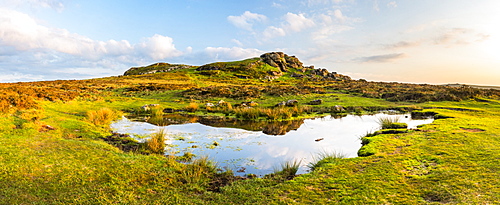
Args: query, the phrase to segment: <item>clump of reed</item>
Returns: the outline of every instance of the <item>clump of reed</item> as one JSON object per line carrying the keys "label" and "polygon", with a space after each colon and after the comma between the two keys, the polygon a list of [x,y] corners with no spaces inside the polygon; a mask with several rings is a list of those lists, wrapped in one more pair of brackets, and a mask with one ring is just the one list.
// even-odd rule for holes
{"label": "clump of reed", "polygon": [[158,105],[159,106],[153,106],[149,109],[149,113],[150,113],[152,117],[162,117],[164,113],[163,111],[163,107],[162,107]]}
{"label": "clump of reed", "polygon": [[241,107],[233,109],[233,111],[237,118],[241,118],[249,120],[254,120],[258,119],[261,115],[261,108],[242,107]]}
{"label": "clump of reed", "polygon": [[294,178],[299,169],[302,162],[301,160],[293,160],[291,161],[287,161],[281,164],[280,168],[275,168],[274,173],[272,174],[266,175],[266,177],[281,180],[290,180]]}
{"label": "clump of reed", "polygon": [[323,166],[326,164],[338,163],[340,160],[346,158],[346,155],[340,152],[329,152],[323,151],[325,152],[320,152],[315,158],[314,156],[314,161],[309,163],[307,166],[311,169],[311,171],[317,170],[318,168]]}
{"label": "clump of reed", "polygon": [[406,128],[407,126],[407,124],[405,123],[401,123],[399,117],[380,117],[377,119],[377,123],[381,126],[382,129],[397,129]]}
{"label": "clump of reed", "polygon": [[198,104],[194,103],[190,103],[186,108],[187,111],[190,112],[195,112],[197,111],[199,107]]}
{"label": "clump of reed", "polygon": [[166,145],[165,142],[166,136],[166,132],[164,129],[160,129],[160,130],[152,134],[148,140],[146,140],[145,146],[147,151],[153,154],[164,154]]}
{"label": "clump of reed", "polygon": [[111,123],[112,121],[116,119],[120,116],[119,113],[112,110],[108,108],[101,108],[101,109],[94,111],[88,111],[86,114],[86,118],[87,120],[95,125],[107,125]]}
{"label": "clump of reed", "polygon": [[279,120],[288,119],[292,117],[293,115],[293,113],[290,108],[284,107],[277,107],[273,108],[268,108],[263,110],[264,115],[270,120]]}

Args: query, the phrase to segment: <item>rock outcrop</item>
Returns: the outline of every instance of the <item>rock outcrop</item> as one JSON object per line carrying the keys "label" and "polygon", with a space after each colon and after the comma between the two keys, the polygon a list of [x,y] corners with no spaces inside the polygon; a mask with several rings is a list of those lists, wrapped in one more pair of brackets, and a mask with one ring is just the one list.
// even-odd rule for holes
{"label": "rock outcrop", "polygon": [[262,61],[270,65],[271,66],[279,68],[282,72],[287,72],[289,67],[290,68],[302,68],[303,66],[302,62],[301,62],[294,56],[287,56],[289,55],[282,53],[284,52],[272,52],[268,53],[265,53],[260,56],[261,60]]}
{"label": "rock outcrop", "polygon": [[194,66],[178,64],[160,63],[156,63],[148,66],[142,67],[133,67],[128,70],[124,73],[125,76],[130,75],[140,75],[157,73],[175,71],[173,70],[187,69],[192,67]]}
{"label": "rock outcrop", "polygon": [[[348,81],[352,79],[348,76],[342,75],[335,72],[330,72],[324,68],[315,69],[315,66],[304,66],[300,60],[294,56],[290,56],[282,52],[269,52],[261,55],[260,57],[252,58],[240,61],[228,62],[219,62],[211,63],[197,67],[198,74],[209,76],[217,76],[223,72],[231,73],[235,77],[243,79],[261,79],[271,81],[275,80],[284,75],[288,75],[291,77],[319,81]],[[157,63],[143,67],[135,67],[131,68],[124,73],[124,75],[139,75],[163,72],[168,72],[176,70],[194,68],[195,66],[177,64],[161,63]],[[267,66],[275,67],[270,70]]]}

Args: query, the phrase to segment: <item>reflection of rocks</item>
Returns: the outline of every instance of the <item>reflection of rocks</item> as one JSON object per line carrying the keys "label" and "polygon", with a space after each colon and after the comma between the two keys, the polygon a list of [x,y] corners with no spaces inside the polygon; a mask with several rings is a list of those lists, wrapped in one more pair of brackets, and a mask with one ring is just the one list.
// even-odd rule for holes
{"label": "reflection of rocks", "polygon": [[195,123],[197,122],[199,117],[195,116],[184,115],[178,114],[170,114],[162,116],[146,117],[145,120],[148,123],[160,126],[164,126],[176,124],[180,124]]}
{"label": "reflection of rocks", "polygon": [[296,130],[303,124],[304,120],[284,121],[257,121],[241,120],[230,118],[222,118],[204,117],[200,118],[198,122],[202,124],[214,127],[225,127],[238,128],[247,130],[252,131],[263,131],[263,133],[271,135],[283,135],[292,130]]}
{"label": "reflection of rocks", "polygon": [[283,135],[292,130],[296,130],[302,125],[304,121],[303,119],[290,121],[260,121],[240,120],[232,118],[228,118],[217,116],[207,116],[205,117],[189,115],[173,114],[169,115],[165,115],[162,117],[156,117],[146,118],[145,121],[152,124],[160,126],[165,126],[175,124],[200,123],[208,126],[217,127],[224,127],[237,128],[252,131],[263,131],[263,133],[271,135]]}
{"label": "reflection of rocks", "polygon": [[300,120],[287,121],[283,121],[263,122],[267,124],[262,128],[263,133],[271,135],[284,135],[288,132],[292,130],[296,130],[303,124],[304,120],[302,119]]}

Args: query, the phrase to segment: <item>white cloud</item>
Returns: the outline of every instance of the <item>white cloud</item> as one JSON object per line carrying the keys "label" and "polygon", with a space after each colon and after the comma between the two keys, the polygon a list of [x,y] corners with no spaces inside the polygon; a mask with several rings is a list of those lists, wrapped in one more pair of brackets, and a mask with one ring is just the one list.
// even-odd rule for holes
{"label": "white cloud", "polygon": [[303,13],[298,14],[290,13],[290,12],[286,14],[284,18],[287,23],[283,28],[288,31],[292,31],[297,32],[301,31],[304,29],[314,26],[315,24],[313,20],[305,17]]}
{"label": "white cloud", "polygon": [[380,11],[379,6],[378,0],[373,0],[373,10],[377,11],[378,13]]}
{"label": "white cloud", "polygon": [[284,6],[283,5],[279,3],[273,2],[271,6],[277,8],[284,8]]}
{"label": "white cloud", "polygon": [[362,57],[354,59],[355,61],[365,63],[382,63],[389,62],[406,57],[406,54],[402,53],[393,53],[391,54],[377,55]]}
{"label": "white cloud", "polygon": [[399,42],[383,46],[388,49],[393,49],[406,48],[419,46],[421,43],[418,41],[399,41]]}
{"label": "white cloud", "polygon": [[283,28],[279,28],[272,26],[269,27],[265,29],[267,30],[264,30],[263,34],[266,39],[270,39],[276,37],[285,36],[286,34],[285,30]]}
{"label": "white cloud", "polygon": [[228,16],[227,19],[228,21],[237,27],[243,29],[251,31],[253,26],[253,23],[257,22],[261,22],[267,20],[267,18],[265,15],[254,13],[248,12],[250,11],[245,11],[242,15],[238,16]]}
{"label": "white cloud", "polygon": [[305,15],[301,13],[300,14],[296,14],[288,12],[287,14],[283,16],[284,22],[281,23],[280,27],[273,26],[269,26],[264,30],[262,34],[265,40],[271,39],[277,37],[286,36],[286,35],[291,33],[303,31],[305,29],[315,26],[315,24],[313,20],[309,18],[305,17]]}
{"label": "white cloud", "polygon": [[394,1],[392,1],[388,3],[387,6],[388,7],[396,8],[398,6],[396,2]]}
{"label": "white cloud", "polygon": [[469,44],[477,42],[481,42],[488,39],[491,36],[483,33],[480,33],[472,29],[462,28],[453,28],[451,29],[447,29],[443,31],[435,38],[434,39],[434,43],[440,45],[449,45],[447,46],[456,45],[462,45]]}
{"label": "white cloud", "polygon": [[152,37],[144,38],[143,40],[138,46],[142,52],[150,57],[154,60],[160,60],[171,57],[176,57],[182,55],[182,52],[178,51],[173,43],[173,39],[169,37],[156,34]]}
{"label": "white cloud", "polygon": [[346,18],[339,9],[335,9],[337,10],[334,10],[334,14],[335,18],[341,21],[344,21]]}
{"label": "white cloud", "polygon": [[312,6],[322,4],[329,4],[333,3],[334,4],[338,4],[344,2],[344,0],[308,0],[307,2],[309,6]]}
{"label": "white cloud", "polygon": [[43,76],[39,75],[23,74],[17,72],[10,74],[5,74],[5,72],[2,72],[2,75],[0,75],[0,82],[4,83],[6,82],[10,82],[29,81],[39,81],[44,79]]}
{"label": "white cloud", "polygon": [[62,1],[58,0],[3,0],[0,4],[0,5],[10,7],[28,6],[32,8],[48,8],[53,9],[58,11],[62,11],[65,7]]}
{"label": "white cloud", "polygon": [[96,77],[112,74],[118,75],[131,66],[146,64],[151,62],[181,56],[182,52],[176,49],[172,38],[157,34],[151,37],[143,38],[140,43],[132,44],[125,40],[116,40],[100,41],[91,39],[85,36],[62,29],[49,27],[39,24],[37,20],[21,12],[0,8],[0,60],[4,68],[2,81],[15,81],[38,80],[39,75],[46,79],[69,78],[78,79]]}
{"label": "white cloud", "polygon": [[243,42],[242,44],[239,40],[235,39],[231,39],[231,42],[235,43],[236,45],[241,47],[242,45],[243,47]]}
{"label": "white cloud", "polygon": [[127,40],[119,40],[97,41],[75,33],[72,33],[64,29],[46,27],[38,24],[36,20],[25,14],[13,10],[0,9],[0,46],[9,46],[14,48],[19,51],[25,51],[41,49],[50,50],[81,57],[88,59],[99,59],[107,57],[119,56],[135,54],[140,54],[148,56],[154,60],[158,60],[181,55],[181,52],[176,49],[173,43],[173,39],[169,37],[157,34],[151,37],[145,38],[138,45],[131,45]]}

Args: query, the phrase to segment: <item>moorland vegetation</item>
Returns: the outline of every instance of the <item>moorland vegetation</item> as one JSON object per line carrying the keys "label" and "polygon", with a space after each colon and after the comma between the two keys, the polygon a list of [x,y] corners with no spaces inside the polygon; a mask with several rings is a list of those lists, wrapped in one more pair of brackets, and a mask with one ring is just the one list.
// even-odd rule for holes
{"label": "moorland vegetation", "polygon": [[[0,84],[0,204],[7,204],[288,204],[295,203],[314,204],[493,204],[500,203],[500,109],[500,90],[482,89],[466,86],[450,86],[378,82],[355,80],[334,72],[303,65],[296,57],[274,51],[255,58],[232,62],[220,62],[197,66],[157,63],[150,66],[132,68],[122,76],[83,80],[67,80]],[[286,162],[274,173],[262,178],[253,176],[237,177],[229,170],[222,169],[205,157],[194,158],[188,154],[177,156],[169,154],[162,142],[168,134],[158,133],[145,143],[139,143],[125,135],[111,133],[109,123],[123,115],[146,116],[151,123],[163,124],[166,114],[179,116],[175,119],[192,122],[212,119],[215,124],[227,121],[250,120],[258,127],[263,127],[259,123],[273,121],[267,128],[271,133],[287,132],[280,125],[294,127],[304,118],[327,115],[363,114],[388,109],[410,111],[415,116],[433,114],[436,121],[413,130],[404,129],[396,120],[381,119],[382,130],[362,136],[362,147],[357,158],[345,158],[335,153],[318,153],[318,160],[309,166],[312,172],[295,176],[298,161]]]}

